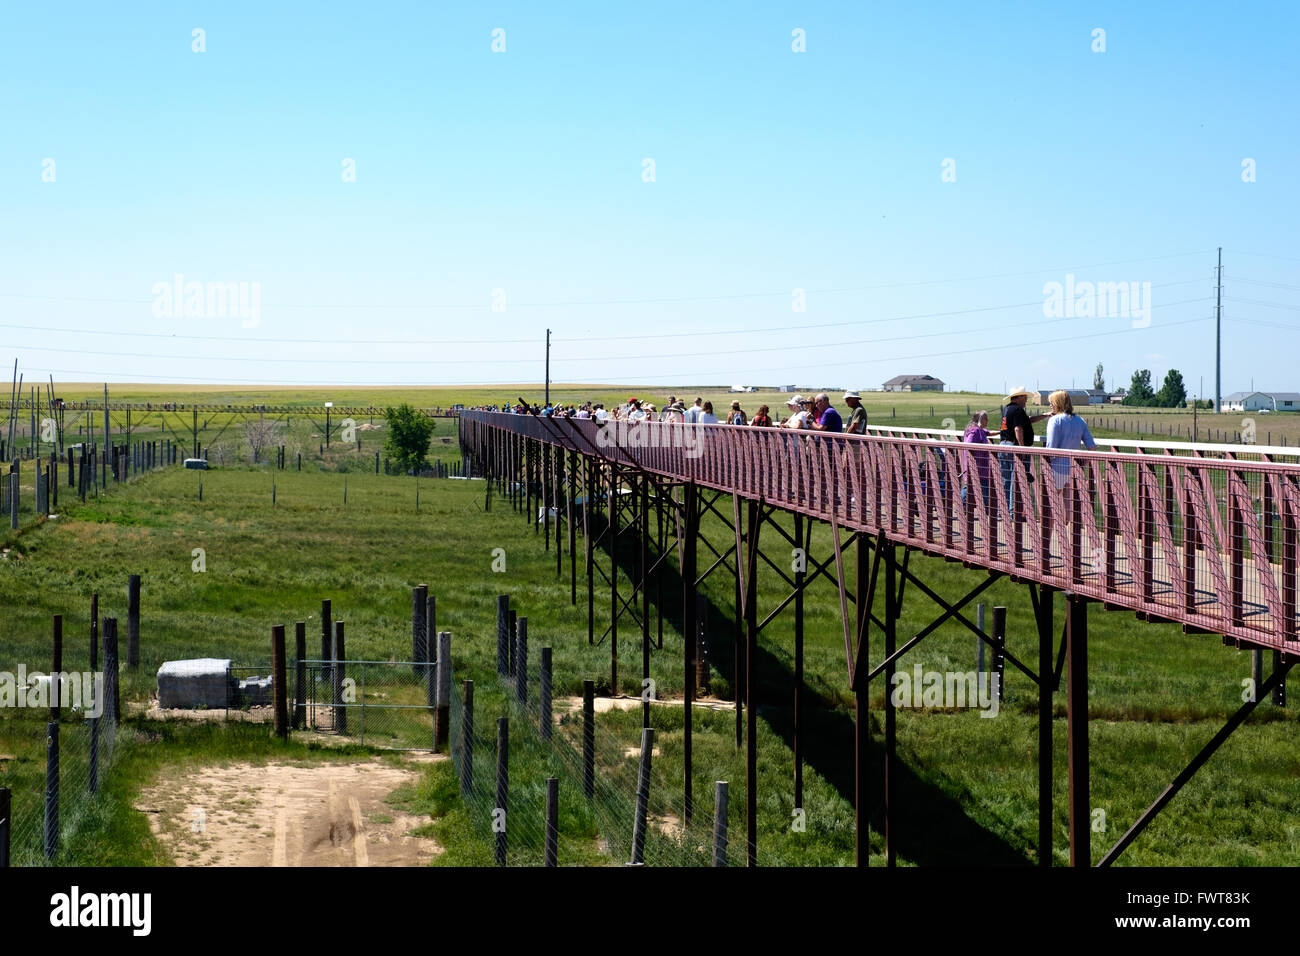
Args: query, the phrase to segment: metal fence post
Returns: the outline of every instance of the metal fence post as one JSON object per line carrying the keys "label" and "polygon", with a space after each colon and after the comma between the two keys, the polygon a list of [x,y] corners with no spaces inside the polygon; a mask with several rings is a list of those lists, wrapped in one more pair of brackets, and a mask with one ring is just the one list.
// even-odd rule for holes
{"label": "metal fence post", "polygon": [[594,724],[594,680],[583,680],[583,742],[582,746],[583,760],[583,785],[584,795],[589,801],[594,795],[594,751],[595,747]]}
{"label": "metal fence post", "polygon": [[47,725],[47,759],[44,816],[44,848],[45,856],[51,859],[57,854],[59,847],[59,723],[50,721]]}
{"label": "metal fence post", "polygon": [[0,787],[0,868],[8,868],[10,864],[10,836],[12,827],[11,822],[11,793],[8,787]]}
{"label": "metal fence post", "polygon": [[462,754],[461,773],[461,789],[464,796],[469,797],[472,792],[473,779],[474,733],[474,682],[466,678],[463,682],[463,704],[461,728],[461,750]]}
{"label": "metal fence post", "polygon": [[506,867],[507,859],[508,766],[509,737],[508,732],[508,718],[503,716],[498,719],[497,776],[496,803],[493,815],[493,828],[496,834],[495,860],[498,866]]}
{"label": "metal fence post", "polygon": [[516,668],[515,683],[516,697],[519,703],[526,703],[527,699],[528,674],[527,669],[527,617],[519,617],[517,623],[516,649],[515,662]]}
{"label": "metal fence post", "polygon": [[426,617],[428,590],[427,585],[422,584],[412,588],[412,651],[413,671],[418,675],[421,669],[419,662],[427,660],[428,655]]}
{"label": "metal fence post", "polygon": [[554,776],[547,778],[546,785],[545,808],[545,858],[544,865],[548,867],[556,867],[558,863],[558,780]]}
{"label": "metal fence post", "polygon": [[284,625],[273,625],[272,630],[272,654],[274,721],[274,734],[283,740],[287,740],[289,735],[289,720],[287,699],[286,634]]}
{"label": "metal fence post", "polygon": [[510,632],[509,609],[509,595],[498,595],[497,600],[497,671],[499,676],[505,676],[508,671],[509,659],[509,636]]}
{"label": "metal fence post", "polygon": [[127,664],[128,668],[134,670],[139,666],[140,610],[141,578],[137,573],[129,576],[128,595],[128,635]]}
{"label": "metal fence post", "polygon": [[105,711],[112,719],[114,733],[120,721],[119,678],[117,618],[105,618],[103,622],[102,635],[104,650],[104,675]]}
{"label": "metal fence post", "polygon": [[539,726],[541,737],[545,742],[552,739],[552,647],[546,646],[541,648],[539,704],[540,713],[539,718]]}
{"label": "metal fence post", "polygon": [[654,734],[654,728],[642,728],[641,749],[635,810],[632,856],[632,864],[642,864],[644,859],[651,765]]}
{"label": "metal fence post", "polygon": [[99,727],[99,717],[93,717],[88,720],[90,739],[88,765],[88,792],[95,795],[98,791],[98,773]]}
{"label": "metal fence post", "polygon": [[507,672],[509,676],[513,678],[516,674],[516,663],[515,659],[517,627],[517,611],[514,609],[510,609],[508,615],[509,637],[507,643]]}
{"label": "metal fence post", "polygon": [[346,674],[345,629],[343,620],[334,623],[335,632],[333,650],[334,654],[332,670],[333,701],[334,707],[334,731],[340,735],[347,733],[347,715],[343,698],[345,674]]}
{"label": "metal fence post", "polygon": [[995,697],[1000,704],[1003,700],[1004,686],[1006,631],[1006,606],[994,606],[993,611],[993,636],[995,644],[993,657],[991,663],[991,675],[990,679],[996,681]]}
{"label": "metal fence post", "polygon": [[723,867],[727,866],[728,816],[728,781],[715,781],[715,807],[713,833],[713,844],[712,867]]}

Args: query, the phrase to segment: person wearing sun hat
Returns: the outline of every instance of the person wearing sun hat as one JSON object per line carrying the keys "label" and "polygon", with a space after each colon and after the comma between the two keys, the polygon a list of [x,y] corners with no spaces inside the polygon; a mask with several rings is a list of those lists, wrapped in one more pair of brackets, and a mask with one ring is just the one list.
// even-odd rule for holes
{"label": "person wearing sun hat", "polygon": [[867,422],[867,414],[861,404],[859,391],[854,390],[845,391],[843,398],[846,404],[851,410],[850,418],[845,429],[845,433],[856,434],[865,434]]}
{"label": "person wearing sun hat", "polygon": [[[1045,414],[1030,416],[1025,408],[1030,392],[1026,387],[1019,387],[1006,396],[1003,404],[1000,427],[1000,445],[1007,446],[1031,447],[1034,443],[1033,424],[1049,417]],[[1009,453],[998,453],[1007,505],[1012,509],[1014,502],[1014,463],[1018,457],[1030,483],[1034,480],[1030,471],[1028,457]]]}
{"label": "person wearing sun hat", "polygon": [[807,427],[807,420],[809,412],[805,406],[809,403],[801,394],[796,394],[785,403],[791,410],[791,416],[780,426],[795,429],[802,429]]}

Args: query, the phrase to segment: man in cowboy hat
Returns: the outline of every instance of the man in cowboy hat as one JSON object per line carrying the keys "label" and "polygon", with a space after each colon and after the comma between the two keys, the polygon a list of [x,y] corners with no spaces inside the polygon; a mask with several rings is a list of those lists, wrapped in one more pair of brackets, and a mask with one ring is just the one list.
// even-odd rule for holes
{"label": "man in cowboy hat", "polygon": [[859,392],[855,390],[845,391],[843,398],[846,404],[851,410],[851,416],[844,432],[851,434],[865,434],[867,422],[867,414],[861,404]]}
{"label": "man in cowboy hat", "polygon": [[[1025,409],[1030,391],[1023,386],[1012,391],[1006,396],[1002,410],[1000,430],[1000,445],[1031,447],[1034,443],[1033,424],[1049,417],[1045,414],[1030,416]],[[999,453],[999,460],[1008,508],[1013,507],[1014,495],[1014,463],[1018,457],[1030,483],[1034,480],[1029,468],[1028,457],[1006,453]]]}

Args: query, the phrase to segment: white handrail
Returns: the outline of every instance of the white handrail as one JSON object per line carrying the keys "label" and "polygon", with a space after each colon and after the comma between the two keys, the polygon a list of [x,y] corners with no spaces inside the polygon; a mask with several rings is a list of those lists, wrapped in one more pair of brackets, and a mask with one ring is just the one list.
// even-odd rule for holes
{"label": "white handrail", "polygon": [[[1277,446],[1250,444],[1227,444],[1184,442],[1161,440],[1102,438],[1096,438],[1097,445],[1114,448],[1167,449],[1178,451],[1197,451],[1221,454],[1225,453],[1300,457],[1300,446]],[[960,440],[964,433],[960,431],[907,426],[885,426],[868,424],[866,433],[877,433],[887,437],[889,433],[904,432],[917,435],[929,435]],[[1043,440],[1043,435],[1035,435],[1035,442],[1041,444]]]}

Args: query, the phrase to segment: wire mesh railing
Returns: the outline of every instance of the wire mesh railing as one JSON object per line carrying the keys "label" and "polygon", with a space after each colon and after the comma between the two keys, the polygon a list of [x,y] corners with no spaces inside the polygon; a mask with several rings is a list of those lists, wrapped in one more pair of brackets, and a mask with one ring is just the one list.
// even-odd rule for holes
{"label": "wire mesh railing", "polygon": [[1272,449],[1175,452],[1159,443],[1139,442],[1142,453],[960,444],[952,440],[878,435],[817,435],[785,429],[647,423],[606,431],[592,421],[472,412],[465,415],[460,430],[465,447],[482,460],[503,465],[500,436],[513,435],[559,445],[571,451],[764,502],[848,529],[883,534],[898,542],[1091,597],[1251,644],[1287,649],[1297,639],[1297,534],[1300,527],[1300,465],[1270,460]]}

